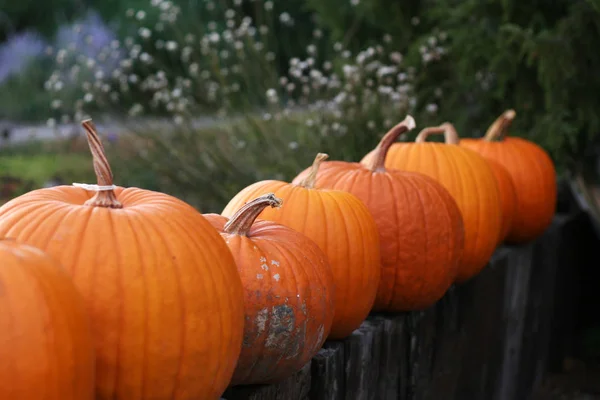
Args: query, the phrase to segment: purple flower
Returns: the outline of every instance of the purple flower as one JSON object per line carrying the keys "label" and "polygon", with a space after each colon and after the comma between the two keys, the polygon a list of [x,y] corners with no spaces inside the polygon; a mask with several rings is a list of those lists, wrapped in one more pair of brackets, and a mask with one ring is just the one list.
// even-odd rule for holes
{"label": "purple flower", "polygon": [[[123,51],[118,51],[119,57],[109,57],[103,62],[98,61],[98,56],[104,49],[110,46],[111,42],[117,40],[116,34],[107,26],[96,12],[90,11],[83,19],[70,26],[63,26],[57,31],[55,46],[59,49],[74,46],[74,54],[83,55],[99,62],[97,65],[104,73],[109,73],[117,67],[120,61],[124,56]],[[86,38],[90,38],[92,40],[87,42]],[[78,29],[74,29],[77,25]]]}
{"label": "purple flower", "polygon": [[0,82],[2,82],[11,75],[22,70],[34,59],[43,53],[47,45],[40,35],[33,32],[26,31],[11,36],[0,48]]}

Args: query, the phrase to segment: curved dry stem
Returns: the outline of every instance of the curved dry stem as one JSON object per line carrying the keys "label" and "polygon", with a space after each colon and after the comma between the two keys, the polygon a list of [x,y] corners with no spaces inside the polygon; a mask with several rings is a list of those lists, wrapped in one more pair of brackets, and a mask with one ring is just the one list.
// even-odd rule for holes
{"label": "curved dry stem", "polygon": [[253,200],[247,203],[238,210],[229,220],[224,226],[223,231],[225,233],[246,236],[259,214],[268,206],[275,208],[281,207],[283,203],[282,199],[276,197],[274,193],[268,193]]}
{"label": "curved dry stem", "polygon": [[372,157],[364,164],[366,168],[374,172],[379,171],[383,171],[385,168],[385,161],[388,151],[395,141],[396,142],[400,135],[409,131],[416,127],[416,123],[414,119],[411,115],[407,115],[405,119],[390,129],[383,137],[373,152]]}
{"label": "curved dry stem", "polygon": [[424,143],[430,135],[437,134],[444,134],[445,144],[459,144],[460,139],[454,125],[448,122],[446,122],[436,127],[427,127],[420,131],[415,140],[415,143]]}
{"label": "curved dry stem", "polygon": [[[82,127],[86,130],[88,143],[93,159],[93,164],[98,186],[113,186],[113,175],[102,144],[91,119],[82,121]],[[117,199],[114,190],[104,190],[98,192],[90,199],[84,203],[85,205],[110,208],[122,208],[122,204]]]}
{"label": "curved dry stem", "polygon": [[516,111],[512,109],[507,110],[494,121],[487,130],[483,140],[490,141],[499,141],[503,140],[506,135],[508,129],[511,125],[513,121],[516,116]]}
{"label": "curved dry stem", "polygon": [[307,177],[300,182],[299,185],[305,188],[310,189],[314,188],[319,169],[322,162],[326,160],[329,156],[325,153],[318,153],[313,161],[311,169]]}

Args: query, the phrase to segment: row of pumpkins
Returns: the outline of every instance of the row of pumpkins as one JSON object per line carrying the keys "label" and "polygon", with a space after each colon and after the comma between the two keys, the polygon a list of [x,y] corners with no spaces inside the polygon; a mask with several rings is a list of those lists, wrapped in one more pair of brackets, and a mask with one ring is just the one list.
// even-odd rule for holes
{"label": "row of pumpkins", "polygon": [[[460,139],[450,123],[421,130],[414,143],[395,143],[400,135],[416,127],[410,115],[388,132],[376,148],[360,162],[325,161],[328,155],[318,154],[313,165],[290,182],[270,180],[258,182],[240,191],[220,214],[202,214],[184,202],[166,194],[140,189],[113,186],[112,173],[92,121],[84,121],[99,185],[92,187],[80,185],[38,189],[13,199],[0,208],[0,292],[0,398],[25,400],[148,399],[217,399],[229,385],[277,382],[293,374],[314,356],[326,339],[341,339],[353,333],[372,310],[394,312],[426,309],[440,299],[452,284],[464,282],[480,272],[501,242],[521,243],[533,240],[548,227],[556,207],[556,173],[551,159],[537,144],[505,134],[516,113],[510,109],[497,119],[483,139]],[[443,134],[446,143],[425,141],[434,134]]]}

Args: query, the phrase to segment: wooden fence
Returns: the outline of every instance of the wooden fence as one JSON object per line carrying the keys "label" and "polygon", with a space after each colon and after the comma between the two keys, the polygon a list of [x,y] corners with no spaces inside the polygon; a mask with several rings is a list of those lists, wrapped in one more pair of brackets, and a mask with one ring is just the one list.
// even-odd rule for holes
{"label": "wooden fence", "polygon": [[326,342],[323,348],[304,369],[285,381],[275,385],[234,387],[228,389],[221,397],[228,400],[380,400],[403,399],[410,400],[526,400],[547,371],[560,363],[569,338],[576,281],[574,275],[589,251],[591,231],[587,214],[577,211],[569,214],[557,214],[550,228],[535,242],[517,247],[501,247],[481,274],[465,284],[453,287],[437,305],[425,311],[393,315],[373,314],[347,340]]}

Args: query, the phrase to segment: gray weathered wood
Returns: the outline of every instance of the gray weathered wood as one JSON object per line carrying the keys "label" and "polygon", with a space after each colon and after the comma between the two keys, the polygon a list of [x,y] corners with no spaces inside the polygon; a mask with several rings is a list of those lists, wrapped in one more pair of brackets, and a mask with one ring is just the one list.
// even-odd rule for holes
{"label": "gray weathered wood", "polygon": [[311,386],[309,396],[310,400],[343,400],[345,397],[345,370],[344,343],[341,341],[329,341],[324,344],[324,346],[312,360],[311,365]]}
{"label": "gray weathered wood", "polygon": [[404,398],[402,391],[406,386],[408,375],[408,342],[404,314],[392,315],[383,315],[379,314],[370,318],[370,320],[375,321],[381,324],[382,331],[381,342],[381,350],[379,362],[379,370],[376,397],[378,399],[395,399]]}
{"label": "gray weathered wood", "polygon": [[376,396],[376,391],[378,380],[380,359],[382,343],[382,325],[377,321],[365,320],[359,329],[355,330],[344,342],[345,368],[345,400],[378,400]]}
{"label": "gray weathered wood", "polygon": [[270,385],[256,385],[240,386],[229,388],[221,397],[227,400],[308,400],[311,383],[311,362],[309,362],[298,372],[291,377],[279,383]]}

